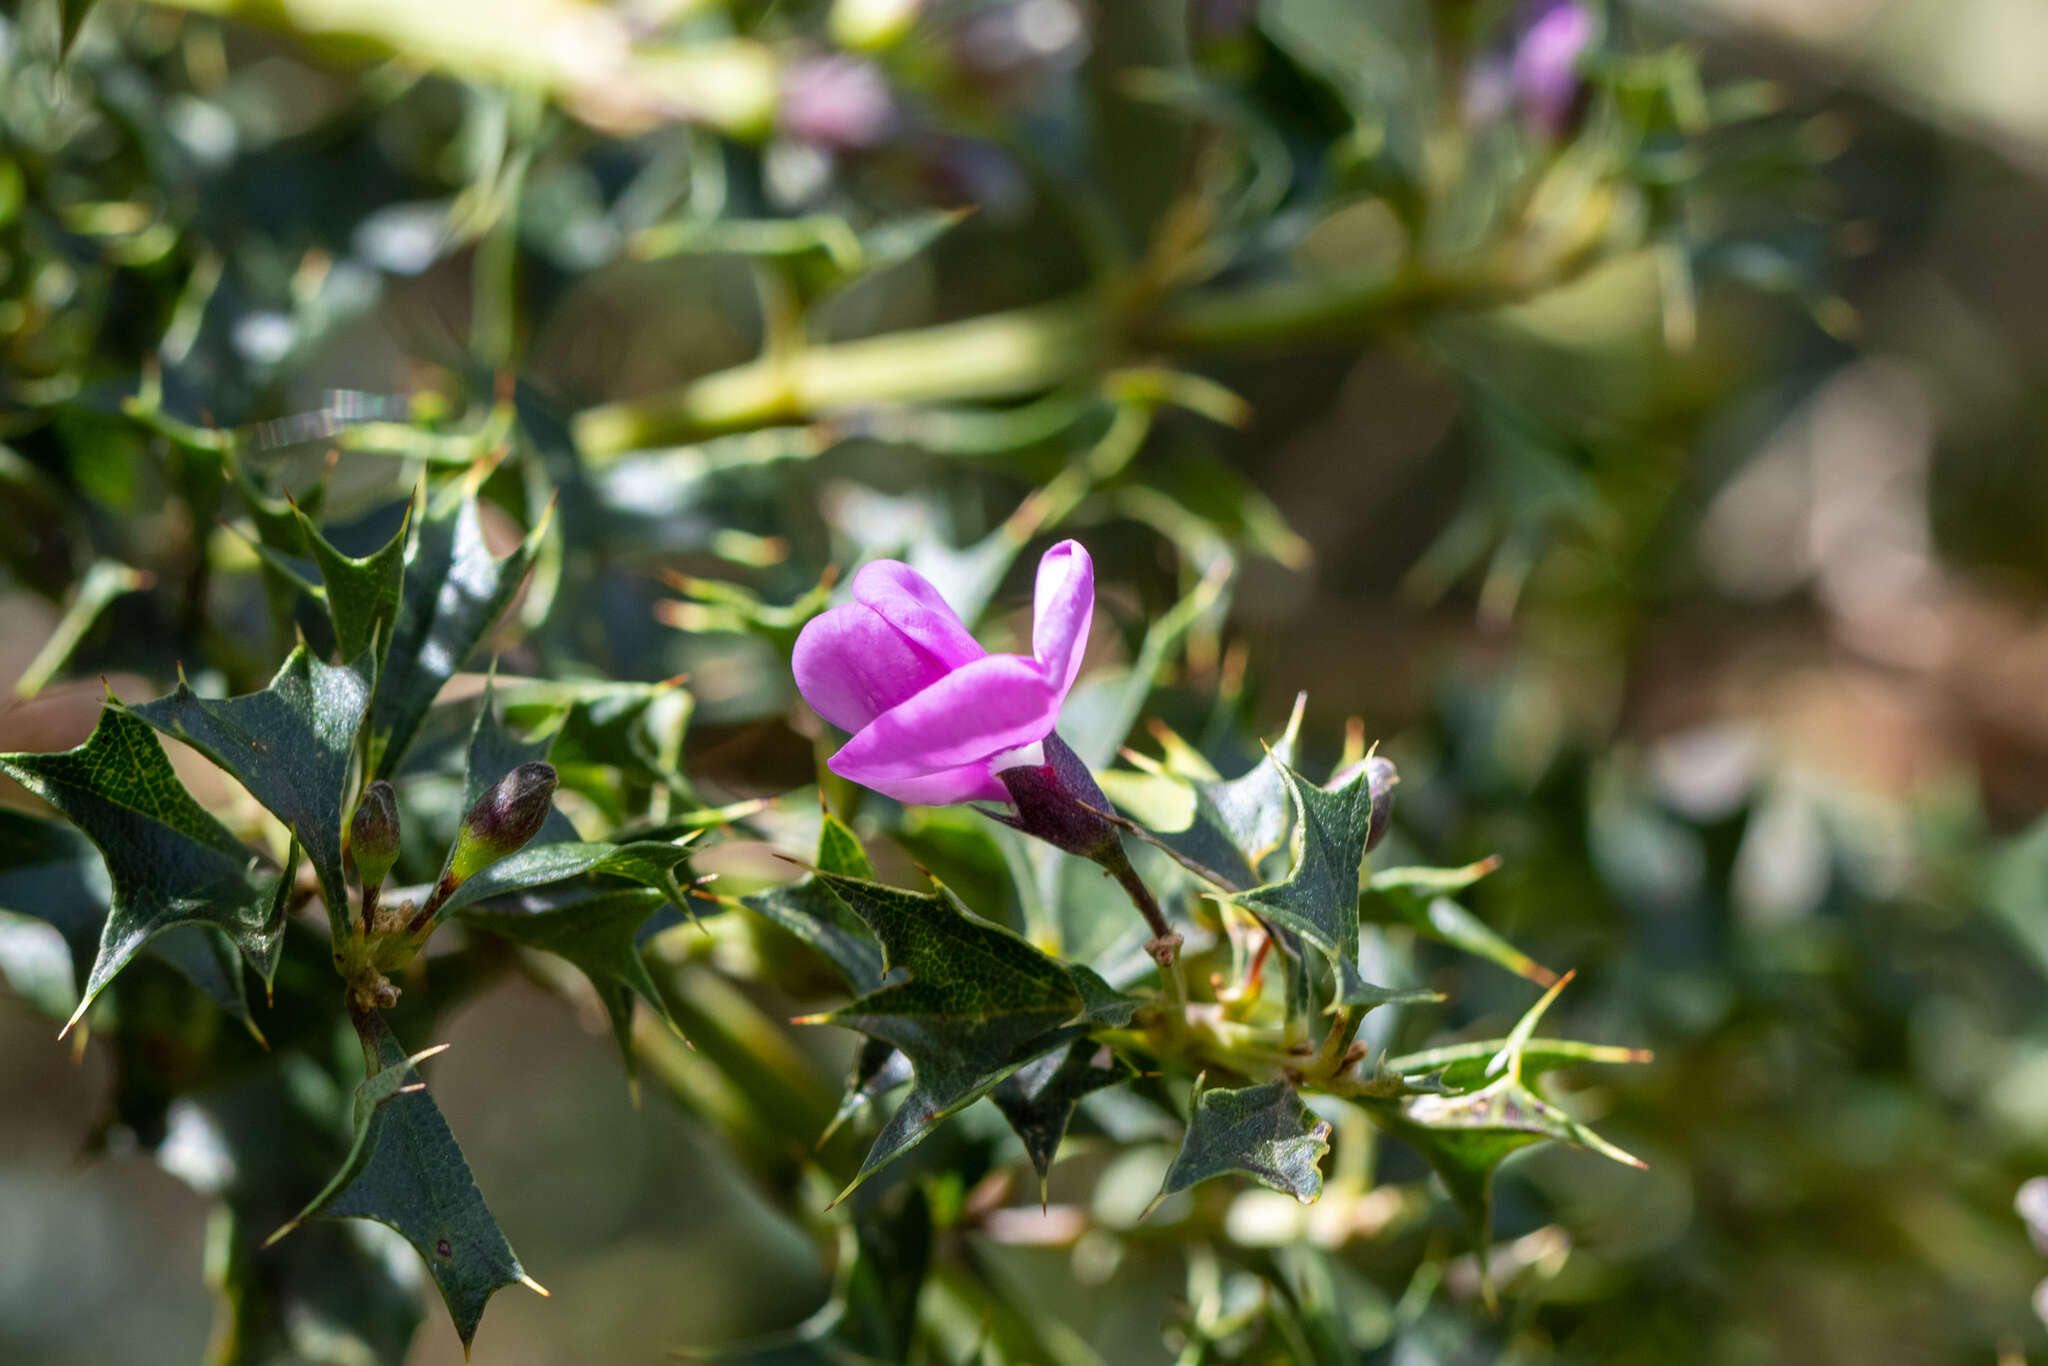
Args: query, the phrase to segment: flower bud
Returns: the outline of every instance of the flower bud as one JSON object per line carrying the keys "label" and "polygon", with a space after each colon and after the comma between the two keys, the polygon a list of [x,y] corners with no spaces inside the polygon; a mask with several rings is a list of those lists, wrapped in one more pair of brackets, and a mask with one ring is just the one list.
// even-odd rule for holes
{"label": "flower bud", "polygon": [[529,762],[516,767],[480,798],[463,820],[442,881],[455,886],[497,861],[519,850],[538,833],[550,813],[552,797],[559,782],[555,768],[544,762]]}
{"label": "flower bud", "polygon": [[1583,56],[1593,46],[1598,24],[1592,11],[1577,0],[1534,0],[1524,10],[1521,35],[1512,57],[1511,75],[1514,101],[1526,125],[1545,138],[1556,141],[1571,135],[1582,113],[1586,88],[1578,67]]}
{"label": "flower bud", "polygon": [[359,884],[367,890],[381,886],[399,856],[401,837],[401,825],[392,784],[380,779],[365,787],[355,808],[349,827],[348,852]]}
{"label": "flower bud", "polygon": [[1020,831],[1078,856],[1109,866],[1124,859],[1119,829],[1105,817],[1113,808],[1085,764],[1056,733],[1049,733],[1041,743],[1045,762],[998,769],[996,776],[1009,791],[1016,815],[1003,814],[996,817]]}
{"label": "flower bud", "polygon": [[1393,806],[1393,789],[1399,782],[1398,772],[1390,760],[1376,754],[1365,760],[1368,777],[1368,786],[1370,797],[1370,811],[1365,849],[1369,853],[1380,844],[1388,830]]}

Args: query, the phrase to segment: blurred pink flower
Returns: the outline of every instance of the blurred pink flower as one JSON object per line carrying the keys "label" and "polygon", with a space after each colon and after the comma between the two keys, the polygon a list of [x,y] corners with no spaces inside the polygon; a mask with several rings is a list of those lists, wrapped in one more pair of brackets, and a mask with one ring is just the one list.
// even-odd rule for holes
{"label": "blurred pink flower", "polygon": [[1012,794],[997,775],[1006,769],[1047,764],[1043,747],[1078,672],[1092,619],[1094,588],[1092,561],[1083,547],[1071,539],[1051,548],[1040,561],[1036,585],[1031,656],[991,654],[981,647],[931,583],[900,561],[873,561],[854,576],[852,599],[807,623],[795,646],[793,669],[799,690],[816,712],[853,736],[828,762],[838,775],[904,802],[935,805],[978,800],[1009,802]]}

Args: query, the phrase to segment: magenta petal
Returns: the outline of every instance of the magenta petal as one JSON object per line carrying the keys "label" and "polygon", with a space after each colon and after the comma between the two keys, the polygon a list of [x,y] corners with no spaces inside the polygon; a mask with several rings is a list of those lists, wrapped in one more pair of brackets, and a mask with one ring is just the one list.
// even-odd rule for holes
{"label": "magenta petal", "polygon": [[1008,802],[1010,798],[1007,788],[990,770],[986,760],[913,777],[868,779],[844,772],[836,754],[827,763],[833,770],[900,802],[917,805],[945,805],[970,801]]}
{"label": "magenta petal", "polygon": [[984,657],[987,653],[927,579],[900,561],[884,560],[869,563],[856,574],[851,586],[852,599],[873,609],[896,630],[948,667],[956,667]]}
{"label": "magenta petal", "polygon": [[884,782],[920,776],[972,763],[1043,738],[1057,723],[1060,698],[1036,662],[1012,655],[990,655],[956,669],[914,697],[877,717],[833,757],[832,770],[855,782],[881,790]]}
{"label": "magenta petal", "polygon": [[1094,577],[1091,557],[1077,541],[1067,540],[1047,551],[1040,561],[1034,598],[1033,649],[1036,658],[1063,698],[1077,675],[1089,633],[1094,603]]}
{"label": "magenta petal", "polygon": [[793,671],[799,691],[810,705],[830,723],[848,731],[859,731],[884,712],[927,688],[946,673],[947,666],[903,636],[869,606],[857,602],[838,606],[812,619],[801,632],[794,650]]}

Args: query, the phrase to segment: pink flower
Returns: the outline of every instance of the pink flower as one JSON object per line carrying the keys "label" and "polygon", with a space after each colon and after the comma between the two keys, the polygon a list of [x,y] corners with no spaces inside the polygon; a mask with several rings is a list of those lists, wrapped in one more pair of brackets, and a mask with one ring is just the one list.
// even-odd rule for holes
{"label": "pink flower", "polygon": [[1050,549],[1041,560],[1036,585],[1031,656],[991,654],[979,645],[930,582],[897,560],[870,562],[852,580],[852,601],[825,612],[806,625],[795,646],[793,666],[798,690],[818,713],[853,736],[828,762],[835,774],[907,803],[935,805],[980,800],[1009,803],[1011,795],[998,772],[1047,763],[1042,743],[1051,734],[1079,669],[1093,612],[1093,568],[1086,550],[1070,539]]}

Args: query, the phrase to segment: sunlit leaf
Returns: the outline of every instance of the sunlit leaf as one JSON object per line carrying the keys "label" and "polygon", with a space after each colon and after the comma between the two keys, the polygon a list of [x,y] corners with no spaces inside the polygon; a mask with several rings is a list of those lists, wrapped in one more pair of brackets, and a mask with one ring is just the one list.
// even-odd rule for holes
{"label": "sunlit leaf", "polygon": [[1127,1081],[1138,1074],[1135,1068],[1113,1053],[1109,1046],[1084,1039],[1070,1044],[1066,1050],[1041,1056],[1019,1068],[989,1094],[1025,1146],[1026,1153],[1039,1175],[1042,1202],[1048,1173],[1079,1101],[1089,1094]]}
{"label": "sunlit leaf", "polygon": [[405,550],[403,581],[395,626],[371,706],[371,773],[386,778],[394,773],[441,688],[459,670],[516,593],[539,546],[544,527],[538,527],[502,561],[493,556],[484,541],[473,475],[444,489],[415,520]]}
{"label": "sunlit leaf", "polygon": [[1292,1087],[1280,1081],[1237,1089],[1205,1088],[1198,1079],[1188,1128],[1181,1147],[1162,1184],[1160,1199],[1221,1175],[1242,1174],[1307,1204],[1314,1202],[1322,1190],[1321,1158],[1328,1152],[1331,1125],[1311,1111]]}
{"label": "sunlit leaf", "polygon": [[[798,938],[832,961],[853,991],[866,993],[880,986],[883,956],[844,901],[814,872],[795,882],[741,898],[739,902]],[[816,866],[819,872],[873,882],[874,870],[852,829],[828,812],[822,818]]]}
{"label": "sunlit leaf", "polygon": [[264,691],[218,701],[199,698],[183,680],[171,695],[127,709],[165,733],[186,741],[229,773],[292,831],[318,874],[331,923],[345,923],[349,907],[341,866],[343,806],[358,734],[369,699],[367,655],[348,666],[332,666],[316,661],[301,643]]}
{"label": "sunlit leaf", "polygon": [[425,1054],[409,1058],[377,1017],[370,1017],[379,1065],[357,1088],[354,1104],[354,1137],[348,1157],[328,1185],[271,1238],[273,1242],[309,1219],[364,1218],[393,1227],[415,1247],[441,1292],[465,1349],[473,1340],[487,1301],[499,1288],[519,1282],[534,1286],[487,1208],[459,1148],[414,1067]]}
{"label": "sunlit leaf", "polygon": [[941,894],[909,892],[822,871],[817,876],[865,922],[883,947],[884,984],[823,1019],[890,1042],[910,1060],[915,1084],[885,1126],[848,1190],[928,1135],[935,1123],[981,1096],[1033,1057],[1070,1040],[1060,1029],[1087,1009],[1081,990],[1066,968],[1011,932],[965,914]]}
{"label": "sunlit leaf", "polygon": [[60,754],[0,754],[0,769],[63,812],[101,851],[112,886],[112,900],[93,965],[72,1024],[120,969],[151,939],[181,925],[205,925],[223,931],[267,982],[274,971],[282,938],[276,877],[261,872],[252,854],[186,792],[149,726],[117,705],[108,705],[85,744]]}

